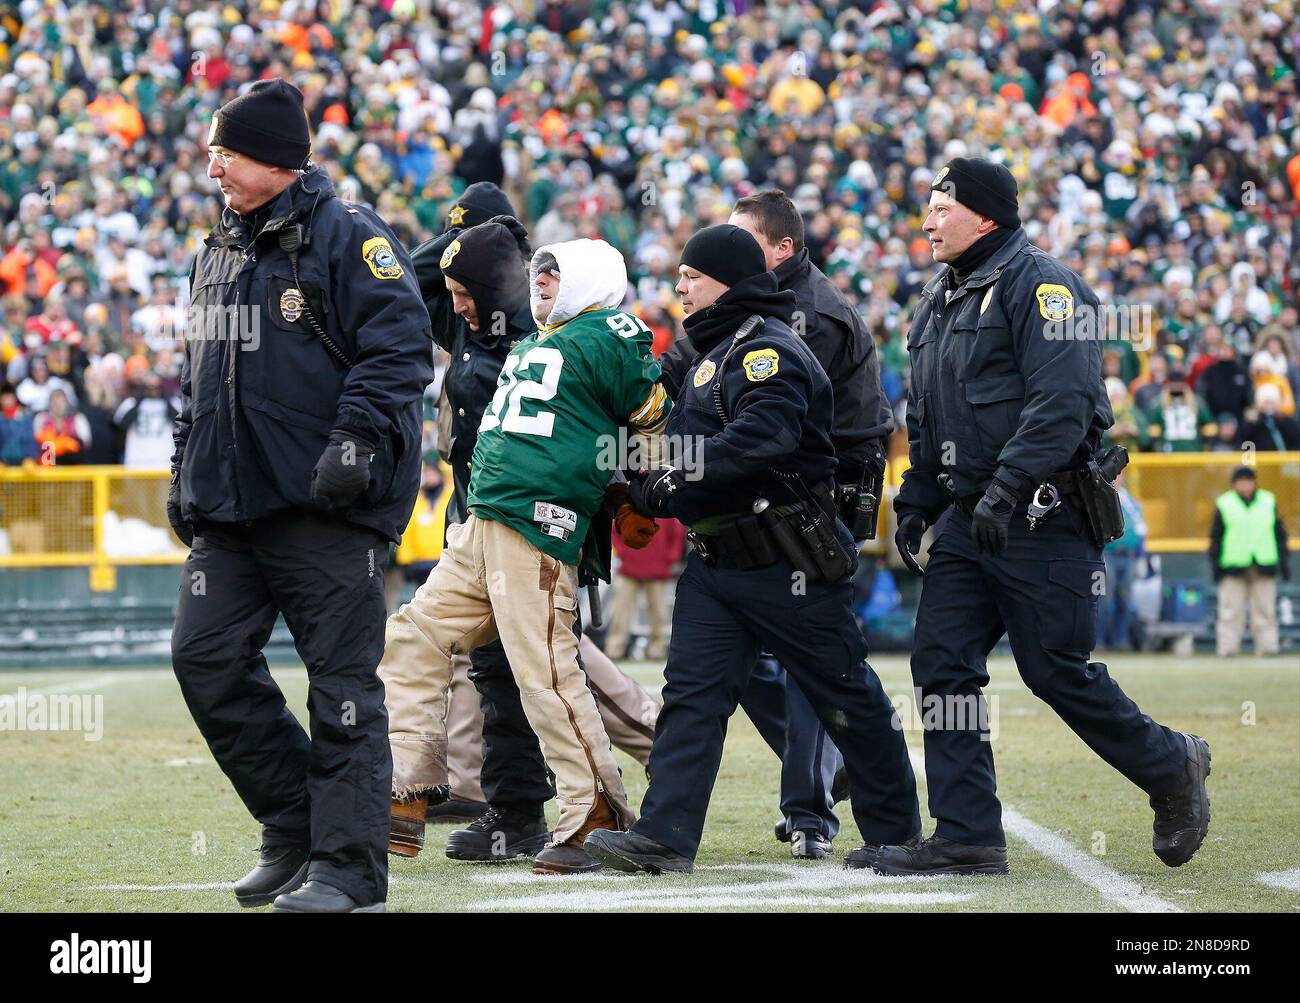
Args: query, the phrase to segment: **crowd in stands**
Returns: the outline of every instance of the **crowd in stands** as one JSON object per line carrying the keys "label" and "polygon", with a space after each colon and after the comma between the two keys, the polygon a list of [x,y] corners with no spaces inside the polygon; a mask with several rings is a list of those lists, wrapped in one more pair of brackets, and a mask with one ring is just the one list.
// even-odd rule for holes
{"label": "crowd in stands", "polygon": [[1029,237],[1081,274],[1107,306],[1138,319],[1105,344],[1105,381],[1117,416],[1112,438],[1139,450],[1297,449],[1300,151],[1296,75],[1300,17],[1295,0],[818,0],[515,0],[483,4],[459,0],[125,0],[109,3],[22,0],[0,6],[0,462],[166,464],[178,388],[190,258],[220,214],[218,191],[206,175],[210,114],[252,80],[280,75],[304,91],[316,153],[344,198],[372,204],[409,246],[441,231],[454,198],[474,180],[502,184],[531,230],[533,244],[600,235],[625,253],[631,279],[629,302],[665,348],[681,330],[673,279],[682,243],[698,227],[725,220],[735,199],[771,185],[788,191],[805,217],[810,256],[859,307],[880,349],[884,388],[901,413],[907,394],[907,320],[934,266],[920,227],[935,170],[953,155],[991,156],[1013,170]]}

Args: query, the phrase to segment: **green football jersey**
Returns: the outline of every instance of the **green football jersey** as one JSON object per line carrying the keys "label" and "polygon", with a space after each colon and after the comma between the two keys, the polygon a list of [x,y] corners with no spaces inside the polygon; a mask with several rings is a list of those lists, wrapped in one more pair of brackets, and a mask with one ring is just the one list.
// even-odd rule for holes
{"label": "green football jersey", "polygon": [[541,550],[565,563],[576,564],[590,521],[603,502],[604,490],[614,472],[608,458],[623,426],[634,432],[661,429],[672,404],[659,383],[660,367],[651,354],[652,333],[640,319],[615,309],[589,309],[563,324],[542,330],[516,344],[504,363],[493,400],[485,410],[473,456],[467,506],[476,516],[510,525]]}

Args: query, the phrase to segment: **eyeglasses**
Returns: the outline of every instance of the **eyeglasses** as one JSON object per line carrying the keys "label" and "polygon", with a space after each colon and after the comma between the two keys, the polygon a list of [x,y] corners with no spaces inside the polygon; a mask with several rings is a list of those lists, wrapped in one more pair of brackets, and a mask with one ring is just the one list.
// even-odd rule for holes
{"label": "eyeglasses", "polygon": [[209,161],[218,163],[224,168],[228,168],[233,161],[239,158],[240,154],[209,149],[208,154]]}

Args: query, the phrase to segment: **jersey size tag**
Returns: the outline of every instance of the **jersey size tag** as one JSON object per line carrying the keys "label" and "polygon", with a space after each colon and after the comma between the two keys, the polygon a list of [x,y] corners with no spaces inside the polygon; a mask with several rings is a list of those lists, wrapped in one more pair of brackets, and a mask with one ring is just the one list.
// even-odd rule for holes
{"label": "jersey size tag", "polygon": [[546,502],[536,502],[534,506],[534,520],[540,524],[541,531],[546,535],[567,541],[571,533],[576,530],[577,520],[577,514],[572,510]]}

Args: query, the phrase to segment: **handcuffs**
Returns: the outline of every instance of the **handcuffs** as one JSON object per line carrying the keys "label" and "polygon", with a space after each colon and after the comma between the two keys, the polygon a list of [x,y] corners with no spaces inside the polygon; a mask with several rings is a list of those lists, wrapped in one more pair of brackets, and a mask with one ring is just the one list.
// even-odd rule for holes
{"label": "handcuffs", "polygon": [[1062,503],[1058,489],[1051,483],[1044,482],[1038,486],[1033,495],[1028,506],[1026,515],[1030,531],[1035,530],[1040,522],[1045,520],[1060,509]]}

